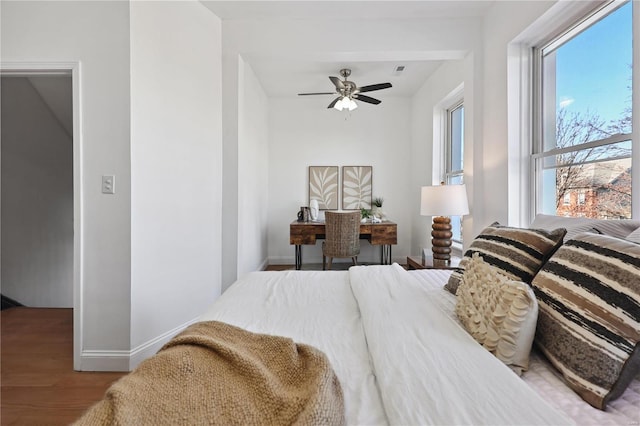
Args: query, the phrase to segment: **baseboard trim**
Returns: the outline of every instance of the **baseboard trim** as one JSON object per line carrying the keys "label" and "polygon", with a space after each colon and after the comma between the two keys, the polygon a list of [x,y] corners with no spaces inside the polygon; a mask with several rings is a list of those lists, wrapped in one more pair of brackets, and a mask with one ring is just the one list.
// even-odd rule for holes
{"label": "baseboard trim", "polygon": [[258,269],[260,271],[264,271],[269,265],[269,258],[265,258],[261,264]]}
{"label": "baseboard trim", "polygon": [[195,318],[173,329],[168,331],[157,337],[139,346],[131,351],[130,361],[129,366],[130,370],[135,369],[141,362],[157,353],[160,348],[172,338],[189,326],[199,321],[199,318]]}
{"label": "baseboard trim", "polygon": [[91,350],[83,350],[80,357],[80,366],[79,371],[102,371],[125,372],[130,371],[129,368],[130,351]]}
{"label": "baseboard trim", "polygon": [[167,342],[173,337],[187,327],[199,321],[199,318],[195,318],[148,341],[129,351],[93,350],[83,350],[80,357],[80,366],[79,371],[105,371],[124,372],[133,370],[143,361],[152,356]]}

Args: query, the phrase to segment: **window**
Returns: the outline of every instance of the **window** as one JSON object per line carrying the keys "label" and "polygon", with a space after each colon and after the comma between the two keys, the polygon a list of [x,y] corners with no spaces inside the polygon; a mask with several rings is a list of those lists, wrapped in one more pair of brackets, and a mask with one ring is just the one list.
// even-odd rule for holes
{"label": "window", "polygon": [[[464,142],[464,105],[462,99],[451,107],[446,110],[446,119],[445,156],[444,180],[446,184],[463,184],[463,164]],[[458,243],[462,243],[462,230],[461,217],[455,216],[451,218],[453,235],[452,240]]]}
{"label": "window", "polygon": [[[582,20],[563,34],[545,45],[535,49],[537,106],[536,113],[533,163],[535,172],[535,212],[565,216],[601,218],[631,218],[631,206],[632,115],[633,35],[632,14],[633,2],[611,2]],[[577,203],[571,204],[570,192],[578,193]]]}

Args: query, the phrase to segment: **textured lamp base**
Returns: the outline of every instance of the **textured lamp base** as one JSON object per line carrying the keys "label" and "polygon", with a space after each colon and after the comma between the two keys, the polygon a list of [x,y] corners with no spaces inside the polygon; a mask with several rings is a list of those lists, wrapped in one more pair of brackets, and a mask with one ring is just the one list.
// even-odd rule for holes
{"label": "textured lamp base", "polygon": [[448,262],[451,258],[451,247],[452,243],[451,239],[452,235],[451,229],[452,229],[450,217],[435,217],[433,220],[431,236],[432,236],[431,244],[432,242],[433,259]]}

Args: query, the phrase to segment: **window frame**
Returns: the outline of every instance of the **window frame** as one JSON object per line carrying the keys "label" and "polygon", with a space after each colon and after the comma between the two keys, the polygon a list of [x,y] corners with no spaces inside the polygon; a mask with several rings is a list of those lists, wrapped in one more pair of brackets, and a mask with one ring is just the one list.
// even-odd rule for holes
{"label": "window frame", "polygon": [[[544,159],[550,157],[576,151],[581,151],[627,141],[631,141],[631,154],[592,161],[571,163],[575,165],[631,158],[632,170],[637,162],[633,157],[633,151],[639,156],[638,141],[636,140],[638,119],[633,116],[638,114],[636,97],[632,92],[632,133],[616,134],[600,139],[577,145],[550,149],[544,152],[543,58],[546,52],[555,50],[630,1],[611,0],[574,19],[560,31],[536,44],[531,46],[531,56],[532,117],[531,154],[529,158],[529,166],[532,173],[530,185],[531,190],[530,217],[542,212],[543,198],[543,171],[552,167],[544,167]],[[632,70],[632,87],[637,88],[637,83],[640,64],[637,60],[637,47],[633,47],[632,55],[634,66]],[[632,178],[631,203],[631,218],[637,217],[634,214],[637,197],[638,189],[633,189],[637,180]],[[633,23],[634,19],[638,14],[637,10],[640,6],[637,2],[633,7],[632,26],[632,37],[640,36],[637,32],[638,25]]]}
{"label": "window frame", "polygon": [[[461,98],[445,110],[445,120],[446,132],[444,142],[445,162],[443,172],[443,181],[447,184],[451,184],[451,182],[454,178],[459,177],[462,179],[462,184],[464,181],[464,104],[464,98]],[[462,126],[462,137],[460,142],[461,146],[461,157],[462,169],[456,170],[452,170],[453,142],[453,133],[452,129],[453,125],[453,121],[452,117],[454,112],[462,107],[463,115]]]}
{"label": "window frame", "polygon": [[[456,96],[452,96],[449,101],[443,109],[442,113],[444,122],[442,127],[445,129],[442,141],[443,145],[442,147],[443,157],[441,161],[442,165],[440,181],[450,185],[455,178],[460,178],[460,183],[464,183],[464,112],[465,107],[463,93],[460,93]],[[456,170],[452,170],[453,134],[452,128],[453,126],[453,113],[461,108],[463,112],[461,123],[462,133],[460,143],[462,169]],[[463,241],[463,237],[462,218],[460,218],[460,231],[459,238],[455,233],[452,237],[452,244],[453,248],[462,251]]]}

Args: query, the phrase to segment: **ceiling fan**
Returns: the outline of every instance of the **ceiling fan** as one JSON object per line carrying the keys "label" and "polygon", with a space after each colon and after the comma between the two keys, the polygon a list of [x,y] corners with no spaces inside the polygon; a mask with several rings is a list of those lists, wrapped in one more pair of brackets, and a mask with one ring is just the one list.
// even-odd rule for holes
{"label": "ceiling fan", "polygon": [[391,83],[381,83],[359,87],[353,82],[347,80],[351,73],[351,69],[341,69],[340,74],[344,80],[340,80],[338,77],[330,76],[329,78],[335,86],[335,92],[329,92],[305,93],[299,93],[300,96],[315,95],[339,95],[329,104],[327,108],[334,108],[339,110],[346,109],[352,110],[357,108],[356,100],[376,105],[381,103],[380,100],[361,94],[367,92],[384,89],[393,87]]}

